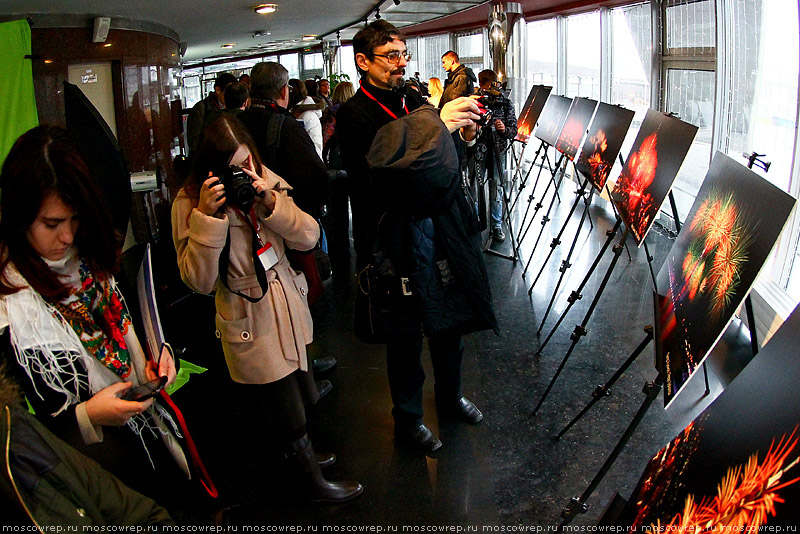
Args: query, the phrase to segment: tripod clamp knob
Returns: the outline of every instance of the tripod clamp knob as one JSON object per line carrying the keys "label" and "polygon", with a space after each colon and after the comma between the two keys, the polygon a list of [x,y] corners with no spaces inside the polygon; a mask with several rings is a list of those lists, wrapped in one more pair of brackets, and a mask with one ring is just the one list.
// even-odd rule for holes
{"label": "tripod clamp knob", "polygon": [[582,294],[581,294],[576,291],[572,291],[570,295],[567,299],[568,303],[572,304],[578,300],[582,299]]}
{"label": "tripod clamp knob", "polygon": [[564,524],[569,522],[580,513],[581,514],[585,514],[588,510],[588,505],[582,502],[579,497],[573,497],[570,502],[563,510],[561,516],[564,520]]}

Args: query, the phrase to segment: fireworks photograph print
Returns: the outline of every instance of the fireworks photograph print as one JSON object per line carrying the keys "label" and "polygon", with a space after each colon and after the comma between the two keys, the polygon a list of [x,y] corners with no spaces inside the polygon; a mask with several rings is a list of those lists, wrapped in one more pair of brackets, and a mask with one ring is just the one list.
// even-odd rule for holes
{"label": "fireworks photograph print", "polygon": [[562,96],[550,94],[548,99],[540,116],[535,134],[535,136],[549,145],[554,146],[556,143],[567,113],[569,110],[572,100]]}
{"label": "fireworks photograph print", "polygon": [[665,381],[665,402],[667,406],[693,374],[714,346],[746,296],[779,236],[794,204],[793,198],[747,168],[721,153],[717,153],[686,220],[657,277],[659,309],[659,345]]}
{"label": "fireworks photograph print", "polygon": [[598,106],[576,164],[578,171],[590,180],[597,190],[601,191],[605,185],[619,152],[634,116],[634,112],[625,108],[611,105],[601,102]]}
{"label": "fireworks photograph print", "polygon": [[575,98],[572,103],[565,119],[564,124],[559,134],[556,149],[566,155],[570,160],[574,160],[593,115],[598,101],[584,98]]}
{"label": "fireworks photograph print", "polygon": [[670,189],[697,131],[697,127],[675,118],[649,109],[644,120],[611,196],[627,228],[640,247]]}
{"label": "fireworks photograph print", "polygon": [[623,511],[615,521],[617,525],[655,532],[758,532],[765,526],[775,531],[781,531],[780,526],[800,524],[800,394],[800,361],[797,357],[797,347],[800,343],[800,313],[796,309],[766,345],[714,401],[674,439],[653,456],[646,466]]}
{"label": "fireworks photograph print", "polygon": [[532,87],[527,99],[520,113],[517,123],[517,134],[514,140],[527,142],[541,114],[550,93],[553,87],[541,85],[536,85]]}

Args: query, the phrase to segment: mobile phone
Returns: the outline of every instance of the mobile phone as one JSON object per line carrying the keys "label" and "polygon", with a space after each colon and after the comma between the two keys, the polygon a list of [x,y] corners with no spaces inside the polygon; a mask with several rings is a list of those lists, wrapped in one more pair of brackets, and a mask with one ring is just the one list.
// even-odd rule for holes
{"label": "mobile phone", "polygon": [[120,397],[123,400],[140,402],[156,396],[164,387],[168,380],[166,376],[162,376],[155,379],[144,384],[127,389]]}

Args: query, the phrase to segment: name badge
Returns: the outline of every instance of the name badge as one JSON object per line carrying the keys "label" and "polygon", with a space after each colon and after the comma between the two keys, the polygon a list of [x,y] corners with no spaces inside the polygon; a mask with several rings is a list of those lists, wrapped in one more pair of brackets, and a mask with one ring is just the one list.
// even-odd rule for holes
{"label": "name badge", "polygon": [[258,256],[265,270],[268,270],[275,265],[278,261],[277,253],[271,243],[267,242],[262,248],[258,250]]}

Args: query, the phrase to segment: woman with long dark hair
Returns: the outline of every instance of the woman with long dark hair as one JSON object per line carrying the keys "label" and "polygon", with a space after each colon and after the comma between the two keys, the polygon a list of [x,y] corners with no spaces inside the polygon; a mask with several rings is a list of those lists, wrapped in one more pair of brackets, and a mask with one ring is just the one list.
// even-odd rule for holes
{"label": "woman with long dark hair", "polygon": [[[175,380],[175,364],[167,350],[161,356],[158,370],[147,361],[112,273],[117,271],[118,252],[113,227],[101,196],[78,149],[61,128],[39,126],[19,137],[3,164],[0,185],[0,326],[3,332],[7,357],[14,360],[16,373],[37,416],[53,433],[95,460],[131,487],[152,497],[172,470],[183,479],[190,476],[186,458],[176,439],[176,428],[169,414],[153,399],[130,401],[119,398],[130,388],[166,375],[168,384]],[[162,483],[153,485],[155,468]]]}
{"label": "woman with long dark hair", "polygon": [[288,194],[289,184],[262,164],[252,138],[242,123],[232,116],[222,116],[207,126],[196,154],[192,172],[175,199],[172,208],[173,237],[182,279],[194,291],[205,294],[216,292],[216,335],[220,339],[230,374],[242,398],[261,411],[270,428],[282,443],[296,473],[300,474],[305,497],[313,501],[341,502],[361,495],[362,485],[352,482],[333,483],[325,480],[320,470],[320,461],[329,465],[335,457],[317,458],[306,432],[305,410],[300,385],[308,369],[306,345],[312,342],[313,326],[307,302],[308,285],[303,274],[292,270],[285,255],[285,249],[311,250],[319,239],[319,226],[313,218],[298,208]]}

